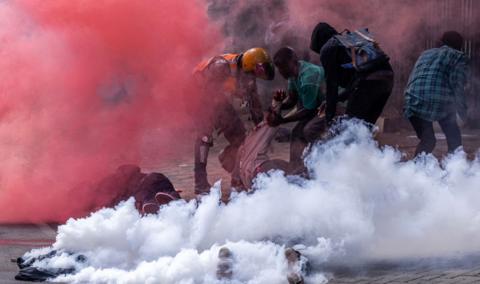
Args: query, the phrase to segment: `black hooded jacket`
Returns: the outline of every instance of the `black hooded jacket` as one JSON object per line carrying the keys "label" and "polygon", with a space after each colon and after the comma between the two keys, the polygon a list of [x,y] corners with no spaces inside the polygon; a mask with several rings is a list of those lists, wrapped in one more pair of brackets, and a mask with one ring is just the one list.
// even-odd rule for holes
{"label": "black hooded jacket", "polygon": [[[339,33],[327,23],[319,23],[315,28],[312,34],[311,41],[311,50],[320,54],[320,61],[325,71],[327,88],[326,99],[326,118],[327,122],[331,122],[336,113],[336,105],[338,101],[338,88],[340,87],[350,90],[356,78],[361,79],[361,75],[367,75],[365,74],[359,74],[353,69],[347,69],[342,67],[343,64],[351,63],[351,58],[347,53],[346,49],[334,36]],[[385,66],[381,66],[376,70],[392,70],[390,64],[386,62]]]}

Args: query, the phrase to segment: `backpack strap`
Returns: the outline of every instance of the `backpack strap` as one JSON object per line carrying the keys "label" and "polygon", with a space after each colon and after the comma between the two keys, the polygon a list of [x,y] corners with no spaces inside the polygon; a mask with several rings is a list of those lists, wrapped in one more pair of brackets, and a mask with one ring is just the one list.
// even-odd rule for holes
{"label": "backpack strap", "polygon": [[376,43],[376,40],[371,37],[370,37],[367,35],[361,30],[357,30],[353,33],[355,33],[366,40],[372,42],[372,43]]}
{"label": "backpack strap", "polygon": [[355,47],[353,46],[351,46],[350,49],[352,61],[352,64],[355,69],[357,68],[357,64],[356,60],[357,62]]}

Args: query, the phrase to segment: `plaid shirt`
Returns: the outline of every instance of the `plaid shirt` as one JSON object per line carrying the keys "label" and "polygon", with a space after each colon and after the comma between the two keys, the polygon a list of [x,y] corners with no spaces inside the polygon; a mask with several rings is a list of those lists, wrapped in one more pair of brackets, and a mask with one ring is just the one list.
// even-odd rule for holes
{"label": "plaid shirt", "polygon": [[467,76],[467,60],[465,54],[459,51],[446,46],[427,50],[419,57],[411,74],[405,92],[405,107],[404,111],[407,118],[414,116],[429,121],[437,121],[443,119],[448,115],[457,112],[463,119],[466,115],[466,103],[464,93],[464,88]]}

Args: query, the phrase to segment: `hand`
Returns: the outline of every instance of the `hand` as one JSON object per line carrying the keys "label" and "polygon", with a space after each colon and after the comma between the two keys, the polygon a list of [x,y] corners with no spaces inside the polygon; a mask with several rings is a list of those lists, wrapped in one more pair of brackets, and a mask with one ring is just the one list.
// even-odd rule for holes
{"label": "hand", "polygon": [[267,114],[266,119],[266,121],[268,125],[272,127],[276,127],[283,123],[283,117],[279,114],[276,113],[272,111],[271,111]]}
{"label": "hand", "polygon": [[261,121],[261,122],[254,126],[252,130],[255,131],[256,131],[261,128],[265,125],[267,124],[267,119],[268,113],[265,113],[264,116],[264,120]]}
{"label": "hand", "polygon": [[273,96],[273,99],[278,102],[283,102],[287,96],[287,94],[285,90],[279,90],[275,91],[275,92]]}
{"label": "hand", "polygon": [[326,115],[326,103],[324,102],[318,107],[318,111],[317,116],[320,118],[324,118]]}

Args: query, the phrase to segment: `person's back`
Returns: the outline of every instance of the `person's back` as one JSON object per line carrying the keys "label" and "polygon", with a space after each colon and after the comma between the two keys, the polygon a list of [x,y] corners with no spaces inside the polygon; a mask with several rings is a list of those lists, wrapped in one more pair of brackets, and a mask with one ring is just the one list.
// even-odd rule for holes
{"label": "person's back", "polygon": [[270,127],[268,124],[264,123],[250,133],[245,139],[243,144],[239,149],[237,157],[238,174],[244,186],[248,189],[252,186],[252,181],[256,175],[259,168],[262,164],[269,160],[268,152],[274,137],[278,129],[277,127]]}
{"label": "person's back", "polygon": [[340,66],[351,62],[351,58],[347,53],[344,46],[335,38],[332,38],[326,42],[326,43],[319,52],[322,65],[326,73],[330,75],[330,79],[336,81],[339,87],[348,88],[353,81],[355,73],[355,69],[347,69]]}
{"label": "person's back", "polygon": [[[241,183],[241,184],[245,189],[250,190],[254,179],[259,173],[266,172],[273,169],[283,170],[285,172],[290,172],[290,166],[288,162],[277,159],[270,159],[268,154],[272,148],[272,142],[275,136],[278,131],[278,127],[271,127],[265,120],[249,133],[240,147],[236,159],[233,174]],[[277,113],[280,112],[281,107],[281,103],[274,100],[272,100],[271,110]]]}
{"label": "person's back", "polygon": [[457,102],[456,95],[459,88],[463,88],[464,79],[459,77],[465,77],[466,69],[466,58],[464,53],[444,45],[439,48],[435,48],[424,51],[417,61],[408,81],[405,93],[406,106],[405,111],[405,115],[409,117],[414,115],[428,121],[436,121],[442,119],[448,114],[456,111],[457,107],[456,102]]}
{"label": "person's back", "polygon": [[[311,49],[320,55],[320,60],[325,71],[327,81],[326,102],[326,120],[330,124],[336,115],[336,106],[340,99],[338,91],[339,87],[346,88],[344,95],[348,94],[348,103],[346,113],[349,117],[353,117],[361,119],[373,125],[381,114],[386,103],[393,89],[393,70],[388,60],[388,56],[384,57],[386,60],[379,61],[366,71],[361,71],[354,68],[357,57],[353,51],[348,50],[338,38],[340,35],[333,27],[326,23],[320,22],[312,32]],[[375,41],[370,40],[373,44],[378,45]]]}
{"label": "person's back", "polygon": [[449,152],[453,152],[462,145],[461,133],[457,123],[457,112],[464,121],[468,121],[466,101],[464,94],[464,89],[467,76],[467,62],[465,54],[461,51],[464,44],[464,39],[458,32],[450,31],[444,33],[441,39],[442,47],[430,49],[422,53],[415,65],[410,76],[405,92],[405,102],[404,113],[412,125],[420,141],[416,149],[415,155],[432,152],[436,143],[435,132],[433,128],[433,122],[437,120],[446,136]]}
{"label": "person's back", "polygon": [[[301,103],[301,107],[309,109],[318,109],[318,108],[324,100],[324,89],[325,77],[325,73],[323,67],[301,60],[299,60],[300,68],[298,77],[288,79],[288,89],[293,90],[299,94],[299,99]],[[314,85],[315,94],[311,94],[305,90],[312,88]]]}

